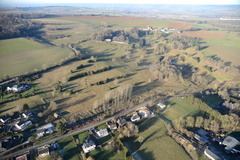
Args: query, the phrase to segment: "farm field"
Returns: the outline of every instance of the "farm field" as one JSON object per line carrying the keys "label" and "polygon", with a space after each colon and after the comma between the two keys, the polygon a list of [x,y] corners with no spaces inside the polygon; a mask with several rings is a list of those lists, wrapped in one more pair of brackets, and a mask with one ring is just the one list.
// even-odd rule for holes
{"label": "farm field", "polygon": [[0,55],[5,54],[12,53],[10,52],[22,51],[30,49],[34,49],[44,47],[44,45],[34,41],[26,39],[27,38],[12,38],[14,39],[2,40],[0,42]]}
{"label": "farm field", "polygon": [[189,115],[193,115],[197,113],[198,112],[197,109],[196,109],[191,105],[183,99],[181,98],[170,98],[172,99],[168,100],[168,103],[170,103],[170,107],[165,109],[162,113],[163,116],[172,121],[172,120],[177,119],[181,117],[184,117]]}
{"label": "farm field", "polygon": [[[1,77],[5,74],[7,74],[12,77],[24,74],[28,72],[31,72],[35,70],[40,70],[44,68],[43,64],[44,65],[49,66],[59,64],[60,61],[74,55],[74,53],[69,48],[65,47],[63,48],[54,46],[54,47],[45,46],[41,44],[39,44],[30,40],[22,39],[23,38],[19,39],[12,39],[8,40],[0,41],[0,44],[3,45],[1,48],[2,51],[0,55],[0,77]],[[16,46],[15,48],[15,44],[16,42]]]}
{"label": "farm field", "polygon": [[192,23],[180,22],[172,21],[169,23],[169,27],[174,28],[181,29],[185,29],[190,28],[194,26],[194,24]]}
{"label": "farm field", "polygon": [[134,138],[130,138],[123,142],[128,145],[132,153],[136,151],[140,156],[143,159],[151,159],[160,160],[162,159],[175,160],[177,156],[179,160],[186,160],[190,159],[190,158],[180,146],[172,139],[168,136],[166,134],[167,129],[165,127],[163,122],[158,118],[154,117],[154,118],[144,120],[139,126],[139,130],[140,132],[139,136],[143,137],[143,141],[142,143],[138,142],[138,140]]}
{"label": "farm field", "polygon": [[186,36],[197,37],[205,40],[212,39],[225,39],[226,37],[226,36],[223,32],[213,31],[183,31],[183,33],[182,34]]}

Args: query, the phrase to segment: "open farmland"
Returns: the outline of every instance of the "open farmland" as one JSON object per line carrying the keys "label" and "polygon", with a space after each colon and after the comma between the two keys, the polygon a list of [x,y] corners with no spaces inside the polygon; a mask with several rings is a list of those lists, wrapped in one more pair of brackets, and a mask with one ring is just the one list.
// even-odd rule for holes
{"label": "open farmland", "polygon": [[155,118],[148,119],[143,122],[140,124],[139,129],[140,133],[139,136],[143,137],[143,142],[141,143],[138,142],[137,139],[131,138],[127,140],[123,143],[130,148],[131,153],[132,153],[136,151],[142,159],[154,159],[159,160],[163,159],[174,160],[178,157],[177,159],[182,160],[186,160],[190,159],[188,155],[185,152],[173,139],[166,135],[167,130],[163,122],[159,119],[155,117]]}
{"label": "open farmland", "polygon": [[207,40],[210,39],[225,39],[226,37],[226,36],[223,32],[211,31],[184,31],[182,34],[186,36],[196,37],[199,38]]}
{"label": "open farmland", "polygon": [[195,25],[193,23],[179,22],[177,22],[173,21],[169,23],[169,27],[174,28],[181,29],[185,29],[193,27]]}
{"label": "open farmland", "polygon": [[10,76],[15,76],[24,74],[28,72],[32,72],[35,70],[40,70],[44,68],[43,65],[49,66],[59,64],[60,61],[74,55],[73,53],[69,48],[65,47],[64,48],[53,46],[47,46],[34,42],[33,41],[20,38],[21,39],[16,39],[6,40],[0,41],[1,46],[0,63],[0,76],[1,78],[4,74],[8,74]]}

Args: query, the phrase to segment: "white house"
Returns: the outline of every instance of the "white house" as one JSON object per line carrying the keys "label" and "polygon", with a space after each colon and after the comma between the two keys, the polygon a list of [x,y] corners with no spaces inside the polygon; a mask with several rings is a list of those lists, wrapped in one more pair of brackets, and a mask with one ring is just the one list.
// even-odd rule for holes
{"label": "white house", "polygon": [[131,117],[131,121],[134,122],[139,121],[140,120],[140,116],[136,113]]}
{"label": "white house", "polygon": [[32,122],[30,121],[25,121],[27,122],[21,121],[15,124],[15,126],[19,129],[24,129],[28,126],[32,124]]}
{"label": "white house", "polygon": [[82,148],[85,154],[86,153],[87,153],[93,150],[95,150],[96,146],[94,142],[91,140],[88,142],[83,143]]}
{"label": "white house", "polygon": [[167,106],[162,103],[159,103],[156,105],[162,109],[163,109]]}
{"label": "white house", "polygon": [[110,123],[109,122],[108,127],[110,130],[114,130],[117,129],[117,125],[114,123]]}
{"label": "white house", "polygon": [[150,116],[151,114],[151,112],[149,110],[145,109],[141,109],[140,111],[139,109],[139,114],[144,117],[146,118]]}
{"label": "white house", "polygon": [[100,139],[101,138],[109,135],[108,134],[107,128],[103,128],[105,129],[102,129],[98,131],[96,131],[96,132]]}

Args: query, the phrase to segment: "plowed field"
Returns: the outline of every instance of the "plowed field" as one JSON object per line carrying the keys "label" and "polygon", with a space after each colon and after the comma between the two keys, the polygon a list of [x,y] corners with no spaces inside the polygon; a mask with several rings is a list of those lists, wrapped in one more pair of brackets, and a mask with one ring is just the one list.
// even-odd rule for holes
{"label": "plowed field", "polygon": [[203,39],[207,39],[205,40],[210,39],[225,39],[226,37],[226,35],[224,33],[212,31],[185,31],[181,34],[188,36],[197,37]]}

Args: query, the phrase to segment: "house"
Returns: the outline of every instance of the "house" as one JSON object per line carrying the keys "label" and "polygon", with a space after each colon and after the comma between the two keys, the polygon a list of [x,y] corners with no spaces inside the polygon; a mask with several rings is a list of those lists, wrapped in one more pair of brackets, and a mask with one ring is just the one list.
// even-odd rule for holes
{"label": "house", "polygon": [[47,123],[49,124],[46,124],[37,128],[36,131],[37,136],[40,137],[41,137],[45,134],[47,134],[52,133],[56,130],[53,124],[51,123]]}
{"label": "house", "polygon": [[20,121],[16,123],[15,126],[17,128],[22,130],[26,128],[28,126],[32,124],[32,122],[30,121],[25,121],[27,122],[21,121]]}
{"label": "house", "polygon": [[198,140],[200,142],[204,144],[209,142],[208,138],[209,140],[208,136],[207,138],[208,132],[202,129],[199,129],[195,131],[194,138]]}
{"label": "house", "polygon": [[140,120],[140,116],[136,113],[131,117],[131,121],[134,122],[139,121]]}
{"label": "house", "polygon": [[153,30],[151,27],[147,26],[148,27],[140,28],[139,29],[143,31],[148,31]]}
{"label": "house", "polygon": [[10,116],[4,116],[0,118],[0,120],[2,123],[6,123],[7,121],[11,119]]}
{"label": "house", "polygon": [[85,154],[86,153],[87,153],[93,150],[95,150],[96,146],[94,142],[94,141],[91,140],[88,142],[83,143],[82,148]]}
{"label": "house", "polygon": [[102,138],[109,135],[108,134],[107,128],[105,128],[103,129],[98,130],[100,131],[96,131],[96,134],[100,137],[98,138]]}
{"label": "house", "polygon": [[117,129],[117,125],[114,123],[108,123],[108,127],[110,130],[114,130]]}
{"label": "house", "polygon": [[223,144],[223,145],[227,146],[225,147],[225,151],[230,153],[231,151],[232,153],[233,148],[237,146],[238,145],[240,145],[240,142],[235,138],[231,136],[228,136],[224,139]]}
{"label": "house", "polygon": [[163,109],[167,106],[162,103],[159,103],[156,105],[162,109]]}
{"label": "house", "polygon": [[127,120],[123,118],[119,118],[117,121],[118,125],[121,126],[125,125],[127,122]]}
{"label": "house", "polygon": [[140,111],[139,109],[139,114],[144,117],[146,117],[144,118],[150,117],[151,113],[149,110],[145,109],[141,109]]}
{"label": "house", "polygon": [[26,154],[16,157],[16,160],[27,160],[27,154]]}
{"label": "house", "polygon": [[22,112],[22,116],[26,119],[27,119],[33,115],[33,112],[31,111],[27,111],[23,113]]}
{"label": "house", "polygon": [[208,149],[206,149],[205,148],[204,153],[209,159],[214,160],[221,160],[221,158],[220,158],[214,153]]}
{"label": "house", "polygon": [[49,155],[49,151],[48,147],[44,147],[44,148],[38,150],[38,155],[42,157]]}

